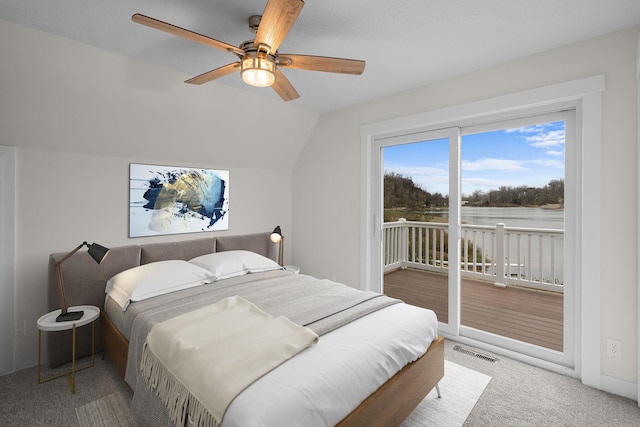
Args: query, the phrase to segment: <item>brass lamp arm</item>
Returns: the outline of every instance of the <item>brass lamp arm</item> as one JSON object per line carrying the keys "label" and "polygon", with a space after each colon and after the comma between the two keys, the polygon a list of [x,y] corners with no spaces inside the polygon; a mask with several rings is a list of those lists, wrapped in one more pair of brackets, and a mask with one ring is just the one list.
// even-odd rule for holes
{"label": "brass lamp arm", "polygon": [[61,259],[56,262],[55,266],[57,281],[57,288],[61,306],[61,314],[63,315],[67,313],[68,309],[64,288],[63,279],[60,265],[81,249],[84,246],[89,244],[85,241]]}
{"label": "brass lamp arm", "polygon": [[88,242],[85,241],[77,247],[66,255],[63,258],[56,262],[56,267],[57,267],[64,262],[73,255],[80,250],[83,246],[87,246],[88,248]]}

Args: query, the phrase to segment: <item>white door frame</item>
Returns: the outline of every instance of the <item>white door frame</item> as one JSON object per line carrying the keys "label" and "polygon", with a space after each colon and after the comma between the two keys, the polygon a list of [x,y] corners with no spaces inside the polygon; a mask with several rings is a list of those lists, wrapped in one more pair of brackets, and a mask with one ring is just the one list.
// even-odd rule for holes
{"label": "white door frame", "polygon": [[[587,385],[601,389],[600,362],[600,274],[600,207],[601,164],[599,159],[601,148],[602,93],[604,89],[604,75],[599,75],[443,109],[361,126],[361,183],[362,187],[361,220],[361,249],[360,276],[362,289],[380,290],[382,285],[381,218],[375,207],[380,205],[379,189],[371,182],[372,171],[376,161],[375,141],[382,138],[449,127],[463,123],[468,124],[483,122],[496,115],[516,117],[520,114],[529,114],[557,111],[560,107],[576,109],[576,120],[580,136],[575,154],[575,175],[579,177],[575,194],[577,217],[571,232],[575,237],[573,244],[576,259],[574,275],[579,286],[576,290],[576,347],[574,375]],[[565,372],[565,368],[561,366],[560,371]],[[536,360],[526,360],[532,364]],[[581,189],[588,188],[588,192]]]}
{"label": "white door frame", "polygon": [[[640,169],[640,37],[637,45],[636,62],[637,97],[636,108],[637,113],[636,117],[637,137],[637,150],[638,148],[636,170],[637,174],[638,194],[638,202],[637,206],[638,216],[638,226],[637,245],[640,245],[640,173],[638,172]],[[637,342],[637,373],[637,389],[638,405],[640,408],[640,246],[637,246],[638,253],[637,264],[637,273],[638,277],[637,290],[638,295],[637,304],[637,331],[638,335]]]}

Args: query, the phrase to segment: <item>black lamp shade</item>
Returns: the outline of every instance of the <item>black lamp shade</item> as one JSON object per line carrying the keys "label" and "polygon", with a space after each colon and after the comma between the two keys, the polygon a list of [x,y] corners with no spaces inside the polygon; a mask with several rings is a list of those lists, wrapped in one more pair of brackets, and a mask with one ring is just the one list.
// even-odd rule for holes
{"label": "black lamp shade", "polygon": [[88,252],[91,257],[99,264],[105,259],[109,252],[109,249],[96,243],[91,243],[93,244],[88,245]]}
{"label": "black lamp shade", "polygon": [[280,226],[277,226],[273,231],[270,237],[271,241],[275,243],[276,243],[280,242],[282,238],[282,234]]}

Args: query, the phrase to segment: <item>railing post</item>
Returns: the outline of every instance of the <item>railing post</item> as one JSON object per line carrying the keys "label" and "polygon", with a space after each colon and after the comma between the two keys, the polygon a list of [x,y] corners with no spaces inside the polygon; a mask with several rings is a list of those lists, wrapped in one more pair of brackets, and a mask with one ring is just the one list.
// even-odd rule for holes
{"label": "railing post", "polygon": [[400,240],[400,246],[401,250],[399,254],[401,258],[401,268],[406,270],[408,259],[408,249],[409,251],[408,244],[409,244],[408,239],[408,228],[406,222],[406,218],[399,218],[397,221],[401,223],[400,230],[401,235]]}
{"label": "railing post", "polygon": [[505,240],[505,223],[497,223],[496,226],[495,238],[496,240],[496,260],[494,261],[496,266],[496,276],[495,280],[494,285],[500,287],[506,287],[505,270],[505,250],[504,246]]}

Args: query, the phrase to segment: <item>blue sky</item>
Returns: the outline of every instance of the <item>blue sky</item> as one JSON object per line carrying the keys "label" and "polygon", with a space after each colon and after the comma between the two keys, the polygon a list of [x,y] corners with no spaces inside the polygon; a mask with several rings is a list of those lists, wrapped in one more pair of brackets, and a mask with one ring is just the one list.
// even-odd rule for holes
{"label": "blue sky", "polygon": [[[462,195],[469,195],[477,190],[485,192],[504,186],[517,187],[524,186],[542,187],[554,179],[564,179],[565,132],[563,121],[505,130],[466,135],[462,136]],[[435,140],[384,148],[384,172],[393,172],[410,177],[424,189],[432,193],[438,192],[448,194],[449,149],[447,140]]]}

